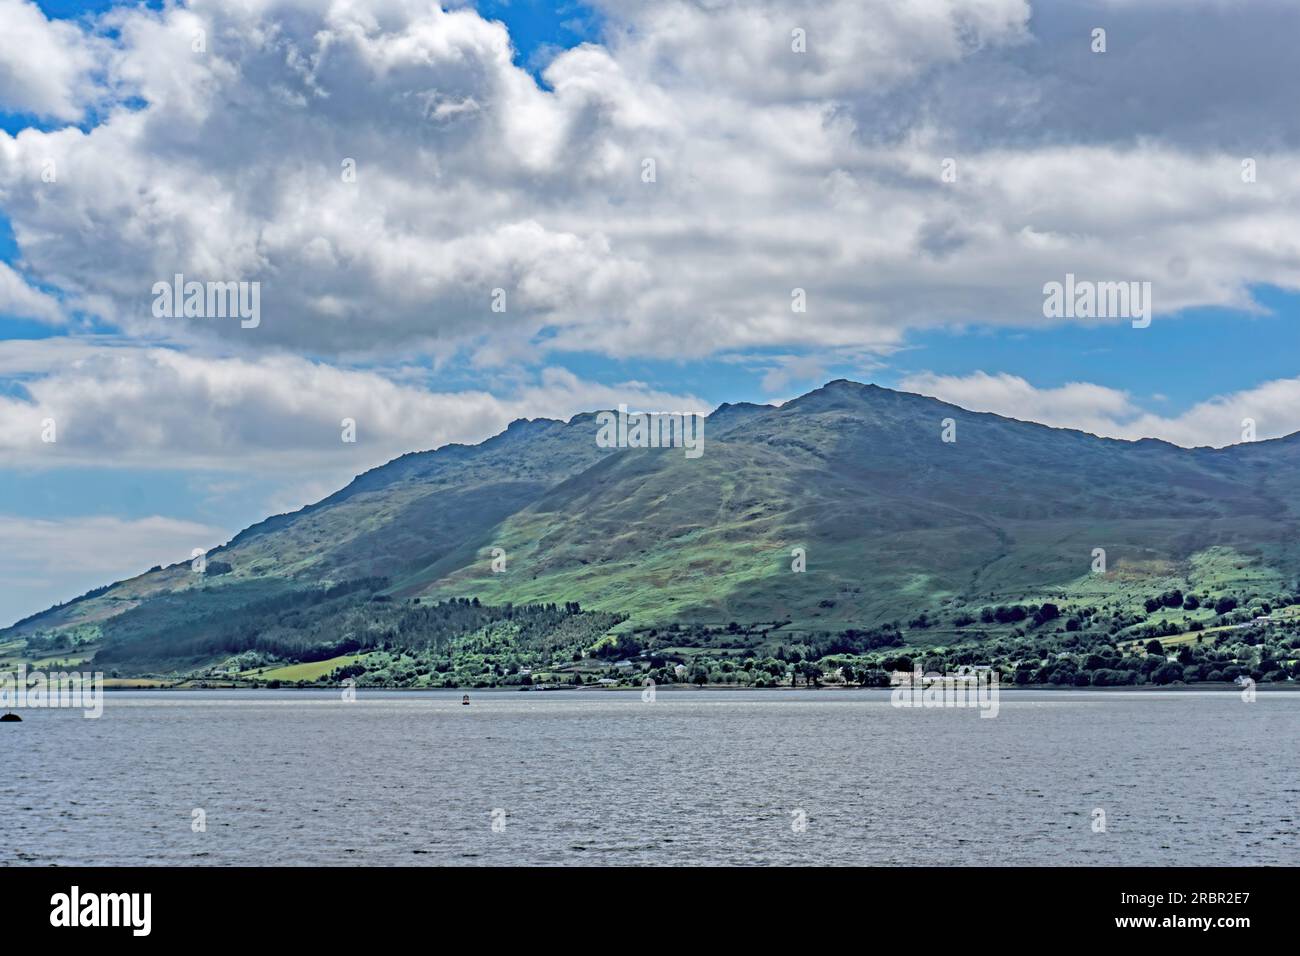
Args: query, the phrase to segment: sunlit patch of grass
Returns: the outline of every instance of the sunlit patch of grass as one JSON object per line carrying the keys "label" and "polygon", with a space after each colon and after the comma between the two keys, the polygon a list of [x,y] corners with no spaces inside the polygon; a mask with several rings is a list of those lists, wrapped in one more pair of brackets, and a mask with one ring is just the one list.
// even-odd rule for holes
{"label": "sunlit patch of grass", "polygon": [[139,678],[105,678],[102,685],[107,688],[137,688],[141,689],[174,687],[175,682],[157,679]]}
{"label": "sunlit patch of grass", "polygon": [[283,682],[314,681],[326,677],[338,668],[366,660],[369,654],[351,654],[318,661],[294,664],[270,668],[261,668],[241,673],[240,678],[265,681],[278,680]]}

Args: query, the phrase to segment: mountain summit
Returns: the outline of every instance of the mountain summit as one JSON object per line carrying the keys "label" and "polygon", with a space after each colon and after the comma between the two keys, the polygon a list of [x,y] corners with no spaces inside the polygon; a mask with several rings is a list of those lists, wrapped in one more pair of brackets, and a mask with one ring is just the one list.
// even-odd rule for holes
{"label": "mountain summit", "polygon": [[[185,643],[187,659],[202,659],[204,635],[234,614],[293,604],[296,595],[338,589],[379,605],[470,598],[487,607],[572,603],[617,617],[620,629],[760,623],[833,632],[909,621],[962,620],[984,606],[1030,599],[1122,601],[1155,587],[1206,580],[1293,588],[1300,565],[1300,441],[1295,437],[1221,449],[1185,449],[1160,442],[1126,442],[971,411],[918,395],[838,379],[783,405],[724,404],[706,419],[703,456],[691,459],[670,448],[601,448],[595,412],[568,420],[521,420],[483,443],[409,454],[364,474],[321,502],[252,526],[209,554],[201,571],[184,562],[123,581],[14,625],[7,636],[68,633],[107,648],[140,640]],[[248,639],[295,625],[254,613]]]}

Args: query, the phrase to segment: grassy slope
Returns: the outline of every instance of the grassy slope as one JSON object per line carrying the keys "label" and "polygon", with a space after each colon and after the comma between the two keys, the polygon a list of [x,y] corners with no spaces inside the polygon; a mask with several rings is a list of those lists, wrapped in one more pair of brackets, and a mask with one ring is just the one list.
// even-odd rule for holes
{"label": "grassy slope", "polygon": [[[901,619],[959,597],[975,605],[1100,594],[1127,603],[1176,585],[1224,588],[1294,577],[1297,566],[1295,496],[1282,487],[1264,489],[1227,453],[1183,450],[1156,442],[1124,443],[972,413],[914,396],[844,385],[814,393],[710,441],[704,458],[691,461],[672,451],[628,450],[571,479],[502,524],[490,540],[510,556],[506,574],[493,574],[486,549],[462,569],[431,582],[420,594],[476,594],[488,602],[578,599],[589,606],[632,611],[634,624],[679,619],[713,622],[791,619],[804,626],[861,625]],[[1239,550],[1240,560],[1198,570],[1197,561],[1216,544]],[[1088,573],[1094,547],[1105,547],[1112,572],[1103,582]],[[958,442],[944,445],[938,437],[942,417],[958,419]],[[807,574],[790,573],[791,548],[807,550]]]}
{"label": "grassy slope", "polygon": [[[1289,439],[1218,451],[1180,449],[1157,441],[1121,442],[967,411],[915,395],[838,381],[779,408],[726,406],[710,419],[703,458],[687,459],[679,449],[605,451],[596,447],[594,417],[520,423],[480,446],[409,455],[367,474],[318,505],[252,527],[208,559],[232,563],[234,572],[218,577],[196,575],[184,564],[122,582],[103,595],[59,608],[5,636],[72,627],[92,639],[113,615],[138,605],[178,628],[278,591],[375,575],[386,576],[394,597],[478,596],[485,603],[577,600],[589,608],[633,613],[626,626],[677,620],[717,623],[792,620],[796,626],[831,629],[905,620],[923,609],[1039,600],[1127,604],[1169,587],[1232,588],[1293,583],[1300,568],[1300,441]],[[1111,572],[1104,577],[1088,574],[1094,547],[1106,548]],[[807,573],[789,570],[794,546],[807,549]],[[491,548],[507,552],[507,573],[491,572]],[[944,418],[956,420],[957,442],[939,441]]]}
{"label": "grassy slope", "polygon": [[265,681],[276,680],[287,681],[313,681],[329,675],[341,667],[366,661],[368,654],[344,655],[324,660],[271,668],[261,668],[240,674],[244,678],[255,678]]}

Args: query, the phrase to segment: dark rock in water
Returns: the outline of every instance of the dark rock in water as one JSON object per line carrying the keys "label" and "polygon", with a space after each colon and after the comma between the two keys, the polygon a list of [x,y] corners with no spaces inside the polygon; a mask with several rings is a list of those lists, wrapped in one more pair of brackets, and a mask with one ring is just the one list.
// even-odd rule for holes
{"label": "dark rock in water", "polygon": [[21,722],[22,718],[18,715],[13,713],[6,713],[0,716],[0,722]]}

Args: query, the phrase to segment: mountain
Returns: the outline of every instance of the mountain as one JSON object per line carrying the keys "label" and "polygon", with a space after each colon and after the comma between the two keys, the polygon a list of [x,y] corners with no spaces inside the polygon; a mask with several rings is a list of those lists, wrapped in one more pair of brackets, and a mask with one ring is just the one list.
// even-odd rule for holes
{"label": "mountain", "polygon": [[[593,614],[577,631],[599,627],[619,635],[694,624],[759,635],[864,631],[899,625],[907,641],[959,640],[983,608],[1033,601],[1119,613],[1170,587],[1275,600],[1296,590],[1300,556],[1300,435],[1220,449],[1185,449],[1155,440],[1121,441],[970,411],[923,396],[839,380],[782,405],[724,404],[705,421],[703,455],[689,458],[680,448],[601,448],[595,412],[568,420],[520,420],[482,444],[409,454],[371,471],[319,503],[250,527],[208,555],[206,574],[184,562],[131,578],[0,631],[0,642],[63,635],[99,650],[97,660],[131,661],[133,641],[156,664],[167,646],[185,647],[176,659],[191,664],[291,632],[297,648],[363,646],[379,620],[396,635],[418,627],[396,611],[470,598],[489,608],[575,603]],[[793,572],[794,549],[804,549],[806,572]],[[332,622],[354,611],[346,636]],[[1099,574],[1094,549],[1105,549],[1106,570]],[[493,554],[505,557],[505,572],[493,571]]]}

